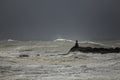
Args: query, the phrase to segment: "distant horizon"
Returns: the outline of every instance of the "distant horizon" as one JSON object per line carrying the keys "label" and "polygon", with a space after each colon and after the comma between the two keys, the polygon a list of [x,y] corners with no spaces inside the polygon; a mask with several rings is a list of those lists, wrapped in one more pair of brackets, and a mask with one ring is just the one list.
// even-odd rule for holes
{"label": "distant horizon", "polygon": [[104,39],[101,39],[97,40],[99,39],[90,40],[86,39],[82,40],[83,39],[79,40],[81,39],[69,39],[65,38],[59,38],[48,40],[36,39],[23,39],[25,40],[21,39],[17,39],[10,38],[6,39],[0,39],[0,41],[54,41],[58,39],[61,39],[61,40],[59,40],[57,41],[62,41],[62,40],[63,39],[63,40],[67,40],[70,41],[68,40],[77,41],[75,40],[82,41],[119,41],[120,39],[106,39],[102,40]]}

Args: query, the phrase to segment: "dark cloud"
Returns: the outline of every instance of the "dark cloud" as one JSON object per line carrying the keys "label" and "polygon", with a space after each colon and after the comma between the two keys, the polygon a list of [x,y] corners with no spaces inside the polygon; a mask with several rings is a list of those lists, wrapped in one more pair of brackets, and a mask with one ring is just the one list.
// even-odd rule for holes
{"label": "dark cloud", "polygon": [[88,40],[93,40],[98,39],[96,40],[113,39],[120,39],[119,35],[120,23],[119,24],[120,18],[120,4],[119,6],[120,1],[118,0],[0,0],[0,39],[5,39],[10,38],[24,40],[49,40],[54,39],[58,37],[63,37],[71,39]]}

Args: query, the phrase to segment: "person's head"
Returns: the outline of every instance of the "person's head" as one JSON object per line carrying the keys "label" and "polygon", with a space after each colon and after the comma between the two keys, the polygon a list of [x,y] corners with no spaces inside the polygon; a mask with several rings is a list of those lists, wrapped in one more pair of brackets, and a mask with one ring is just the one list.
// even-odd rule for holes
{"label": "person's head", "polygon": [[78,43],[78,40],[76,40],[76,43]]}

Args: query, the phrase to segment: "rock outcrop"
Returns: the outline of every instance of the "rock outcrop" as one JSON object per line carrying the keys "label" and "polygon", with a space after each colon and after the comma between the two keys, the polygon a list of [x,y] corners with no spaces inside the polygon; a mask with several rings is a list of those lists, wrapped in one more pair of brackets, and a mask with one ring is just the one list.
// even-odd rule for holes
{"label": "rock outcrop", "polygon": [[91,53],[99,53],[103,54],[108,53],[120,53],[120,48],[119,47],[113,48],[99,48],[85,47],[80,47],[77,40],[76,41],[76,42],[74,46],[70,49],[68,53],[73,52],[78,52]]}

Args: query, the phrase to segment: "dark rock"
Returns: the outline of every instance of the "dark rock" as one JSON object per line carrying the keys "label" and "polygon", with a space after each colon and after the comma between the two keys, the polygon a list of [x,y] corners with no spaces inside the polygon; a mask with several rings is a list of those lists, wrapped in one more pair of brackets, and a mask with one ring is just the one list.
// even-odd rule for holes
{"label": "dark rock", "polygon": [[20,57],[29,57],[29,55],[23,54],[21,55],[18,56]]}
{"label": "dark rock", "polygon": [[68,53],[73,52],[78,52],[91,53],[99,53],[103,54],[108,53],[120,53],[120,48],[119,47],[113,48],[99,48],[85,47],[80,47],[77,40],[76,41],[76,42],[74,46],[70,49]]}

